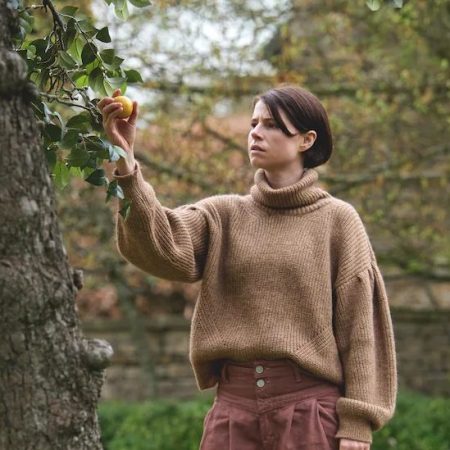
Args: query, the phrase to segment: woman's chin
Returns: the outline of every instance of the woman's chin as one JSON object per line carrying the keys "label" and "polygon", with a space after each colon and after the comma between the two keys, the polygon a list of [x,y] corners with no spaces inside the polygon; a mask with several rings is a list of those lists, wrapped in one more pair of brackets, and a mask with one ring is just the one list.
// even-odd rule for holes
{"label": "woman's chin", "polygon": [[265,166],[264,162],[260,160],[259,159],[254,157],[250,157],[249,159],[250,161],[250,165],[255,168],[264,168]]}

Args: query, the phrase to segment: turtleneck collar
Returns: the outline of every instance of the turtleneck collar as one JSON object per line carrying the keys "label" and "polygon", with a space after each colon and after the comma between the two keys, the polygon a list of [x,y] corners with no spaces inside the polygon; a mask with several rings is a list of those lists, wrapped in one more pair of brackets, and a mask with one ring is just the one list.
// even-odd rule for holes
{"label": "turtleneck collar", "polygon": [[290,209],[308,207],[307,209],[315,209],[315,206],[321,206],[318,202],[322,199],[331,197],[331,194],[314,184],[319,178],[318,172],[312,168],[307,168],[300,179],[296,182],[290,185],[276,189],[271,187],[262,168],[258,168],[254,175],[254,185],[250,188],[250,193],[254,201],[259,204],[269,208],[280,209]]}

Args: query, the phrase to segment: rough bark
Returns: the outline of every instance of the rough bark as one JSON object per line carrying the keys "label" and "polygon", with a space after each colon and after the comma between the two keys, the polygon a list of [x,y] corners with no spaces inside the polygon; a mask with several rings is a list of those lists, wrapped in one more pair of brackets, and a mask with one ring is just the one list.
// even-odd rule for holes
{"label": "rough bark", "polygon": [[81,334],[75,306],[76,292],[81,286],[81,276],[69,266],[55,212],[55,197],[40,139],[40,134],[29,100],[33,90],[26,81],[26,65],[17,53],[11,50],[10,36],[15,24],[15,13],[6,0],[0,0],[0,293],[0,450],[101,449],[96,409],[103,379],[103,372],[112,354],[112,348],[104,341],[85,340]]}

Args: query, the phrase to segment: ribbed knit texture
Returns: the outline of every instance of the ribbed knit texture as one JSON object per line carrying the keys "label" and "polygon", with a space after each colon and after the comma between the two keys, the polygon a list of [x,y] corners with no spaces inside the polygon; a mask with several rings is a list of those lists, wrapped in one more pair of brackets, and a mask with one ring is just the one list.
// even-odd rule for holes
{"label": "ribbed knit texture", "polygon": [[256,169],[253,185],[247,195],[232,194],[211,196],[194,203],[170,209],[161,205],[152,186],[144,180],[138,162],[133,173],[123,176],[113,173],[126,197],[132,201],[132,208],[127,221],[116,214],[116,241],[118,250],[123,257],[142,270],[162,278],[187,282],[202,281],[192,320],[189,355],[199,389],[213,387],[217,382],[221,359],[238,360],[290,358],[312,374],[340,385],[346,394],[337,401],[339,428],[336,437],[372,442],[372,431],[380,429],[394,414],[397,392],[396,362],[393,329],[384,283],[370,242],[363,223],[354,207],[317,186],[318,172],[308,168],[299,181],[287,187],[272,189],[262,169]]}

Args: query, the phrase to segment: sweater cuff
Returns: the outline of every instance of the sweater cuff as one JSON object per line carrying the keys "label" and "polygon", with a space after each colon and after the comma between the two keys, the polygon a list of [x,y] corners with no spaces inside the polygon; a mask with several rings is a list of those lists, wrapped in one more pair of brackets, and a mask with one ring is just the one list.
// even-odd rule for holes
{"label": "sweater cuff", "polygon": [[153,187],[146,182],[144,178],[139,163],[135,160],[135,166],[132,172],[122,175],[119,174],[116,167],[112,173],[113,179],[117,180],[118,184],[122,189],[124,193],[124,197],[135,202],[141,200],[141,199],[145,201],[155,197],[155,193]]}
{"label": "sweater cuff", "polygon": [[339,427],[338,431],[335,436],[337,438],[341,438],[352,439],[369,443],[372,443],[372,429],[369,421],[365,419],[356,417],[340,417],[339,420]]}
{"label": "sweater cuff", "polygon": [[128,174],[120,175],[118,171],[117,167],[114,169],[112,174],[115,179],[120,180],[128,180],[126,179],[133,177],[131,176],[136,176],[138,170],[139,171],[140,171],[140,167],[137,161],[135,159],[135,165],[133,171],[129,172]]}

